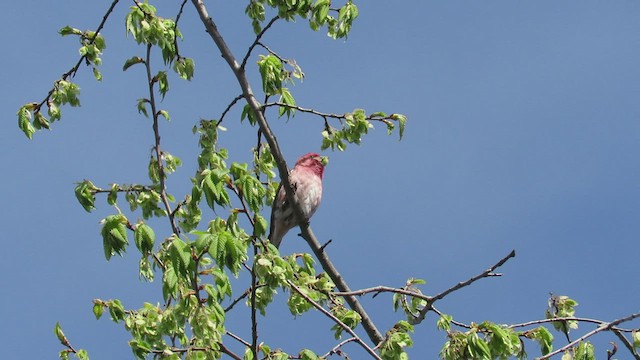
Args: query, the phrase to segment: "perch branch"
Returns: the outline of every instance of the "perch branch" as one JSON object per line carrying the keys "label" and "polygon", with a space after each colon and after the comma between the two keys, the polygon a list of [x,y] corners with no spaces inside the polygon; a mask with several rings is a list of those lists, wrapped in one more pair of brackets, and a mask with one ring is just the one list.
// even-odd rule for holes
{"label": "perch branch", "polygon": [[378,360],[382,360],[375,351],[364,342],[350,327],[340,320],[311,298],[307,295],[298,287],[291,281],[287,281],[288,285],[299,294],[308,302],[312,304],[314,307],[325,315],[330,318],[352,336],[372,357]]}
{"label": "perch branch", "polygon": [[[225,59],[236,77],[244,97],[257,120],[260,128],[268,143],[276,161],[281,180],[285,189],[288,201],[291,203],[297,217],[303,219],[303,212],[294,195],[294,191],[289,180],[288,168],[278,144],[275,136],[271,130],[264,115],[261,111],[261,105],[257,100],[249,83],[244,68],[237,61],[218,30],[216,24],[210,16],[202,0],[191,0],[195,7],[207,31]],[[349,287],[322,250],[320,244],[306,222],[303,222],[300,227],[303,236],[310,246],[324,269],[330,276],[340,291],[349,292]],[[362,324],[372,342],[376,344],[382,342],[384,338],[375,326],[371,319],[355,296],[347,296],[346,300],[353,310],[359,313],[362,318]]]}

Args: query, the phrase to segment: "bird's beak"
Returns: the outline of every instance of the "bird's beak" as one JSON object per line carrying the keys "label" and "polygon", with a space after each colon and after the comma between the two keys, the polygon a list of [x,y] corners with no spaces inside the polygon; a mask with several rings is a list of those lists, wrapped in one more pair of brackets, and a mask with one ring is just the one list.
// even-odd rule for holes
{"label": "bird's beak", "polygon": [[326,166],[329,162],[329,158],[326,156],[319,156],[318,159],[322,164],[324,166]]}

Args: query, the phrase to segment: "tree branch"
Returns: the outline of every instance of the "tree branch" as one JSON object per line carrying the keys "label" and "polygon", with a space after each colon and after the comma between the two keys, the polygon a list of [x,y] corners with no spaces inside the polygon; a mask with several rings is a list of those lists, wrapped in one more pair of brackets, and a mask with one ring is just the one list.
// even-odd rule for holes
{"label": "tree branch", "polygon": [[370,293],[375,293],[374,298],[377,294],[385,292],[397,293],[422,299],[427,301],[431,301],[432,297],[413,291],[400,288],[396,288],[385,286],[377,286],[373,287],[347,292],[332,292],[331,295],[342,296],[356,295],[361,296]]}
{"label": "tree branch", "polygon": [[146,58],[144,62],[148,82],[149,100],[153,118],[154,144],[153,151],[154,151],[157,164],[159,177],[160,196],[168,216],[173,233],[179,236],[179,230],[176,224],[173,212],[167,196],[165,180],[166,176],[164,168],[160,143],[161,139],[159,129],[159,113],[156,106],[154,88],[155,80],[151,73],[151,68],[150,61],[152,44],[147,44]]}
{"label": "tree branch", "polygon": [[[294,191],[289,180],[288,168],[278,144],[275,136],[272,132],[261,110],[261,106],[254,94],[246,76],[244,68],[238,64],[233,54],[219,32],[216,25],[209,15],[203,0],[191,0],[195,7],[207,31],[234,73],[242,90],[243,95],[251,109],[268,144],[275,158],[281,180],[287,195],[287,199],[292,206],[295,214],[299,219],[304,219],[303,212],[294,195]],[[351,290],[323,251],[318,241],[306,222],[303,222],[300,226],[301,231],[323,268],[330,276],[340,291],[348,292]],[[352,309],[359,313],[362,318],[362,325],[370,338],[376,345],[385,339],[377,329],[356,297],[347,295],[346,299]]]}
{"label": "tree branch", "polygon": [[333,320],[337,324],[354,337],[356,342],[357,342],[373,357],[378,360],[382,360],[375,351],[364,342],[349,326],[344,323],[307,295],[298,287],[291,281],[289,279],[287,282],[289,286],[302,296],[305,300],[313,305],[317,309],[325,315]]}
{"label": "tree branch", "polygon": [[609,331],[615,326],[621,323],[632,320],[636,318],[640,317],[640,313],[635,313],[623,318],[618,319],[608,323],[603,323],[597,328],[587,333],[579,338],[560,348],[546,355],[537,358],[537,360],[543,360],[548,359],[571,348],[575,346],[579,343],[592,336],[600,332],[605,331]]}
{"label": "tree branch", "polygon": [[[96,29],[94,34],[90,40],[89,38],[89,44],[93,44],[97,36],[104,26],[108,18],[113,11],[119,0],[114,0],[104,15],[102,20]],[[87,55],[82,55],[73,67],[61,76],[61,78],[55,82],[56,86],[57,86],[59,80],[65,80],[70,77],[75,76],[82,62],[86,59]],[[39,111],[43,104],[49,101],[55,89],[55,85],[48,93],[44,100],[41,101],[36,107],[34,111]]]}
{"label": "tree branch", "polygon": [[619,338],[634,357],[634,359],[639,360],[640,360],[640,355],[636,350],[632,343],[618,330],[614,328],[612,328],[613,333]]}
{"label": "tree branch", "polygon": [[281,17],[277,16],[276,16],[270,20],[268,24],[264,27],[256,37],[256,38],[250,47],[245,55],[241,64],[241,68],[244,69],[249,58],[253,50],[260,42],[260,40],[267,30]]}
{"label": "tree branch", "polygon": [[[352,337],[342,341],[335,346],[329,351],[319,358],[324,359],[334,354],[341,356],[343,355],[340,349],[341,347],[350,342],[357,341],[357,337]],[[348,356],[344,358],[348,359]]]}
{"label": "tree branch", "polygon": [[438,294],[430,298],[427,305],[421,310],[419,316],[412,320],[411,323],[415,325],[423,321],[428,311],[432,309],[433,304],[437,301],[445,297],[451,293],[465,287],[470,285],[476,281],[482,278],[493,276],[499,276],[502,274],[497,274],[493,272],[493,271],[501,266],[516,255],[515,250],[512,250],[509,254],[483,272],[465,281],[461,282]]}

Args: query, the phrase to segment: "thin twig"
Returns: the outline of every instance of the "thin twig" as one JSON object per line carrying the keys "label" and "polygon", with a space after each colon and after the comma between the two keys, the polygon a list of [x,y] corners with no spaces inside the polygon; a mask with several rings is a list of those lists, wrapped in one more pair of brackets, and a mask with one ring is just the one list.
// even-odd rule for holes
{"label": "thin twig", "polygon": [[229,331],[226,331],[226,334],[237,341],[243,344],[244,346],[249,347],[251,346],[251,344],[237,335]]}
{"label": "thin twig", "polygon": [[225,314],[226,313],[230,311],[235,305],[243,299],[247,297],[251,292],[251,288],[248,288],[248,289],[244,291],[242,295],[241,295],[237,298],[231,302],[231,304],[224,309]]}
{"label": "thin twig", "polygon": [[149,103],[151,107],[153,119],[153,127],[155,144],[153,149],[155,154],[158,169],[160,190],[160,196],[168,216],[174,234],[179,235],[179,230],[175,222],[175,219],[167,196],[165,180],[166,176],[163,163],[161,146],[160,143],[161,140],[159,128],[159,113],[157,110],[155,99],[154,85],[155,83],[154,78],[151,73],[151,64],[150,64],[152,44],[147,44],[146,58],[144,62],[148,81],[149,99]]}
{"label": "thin twig", "polygon": [[504,257],[495,264],[486,270],[479,274],[465,281],[459,283],[432,297],[428,300],[428,304],[420,311],[419,316],[412,320],[412,324],[418,324],[423,321],[427,313],[431,310],[434,303],[439,300],[445,297],[451,293],[465,287],[470,285],[476,281],[482,278],[493,276],[499,276],[494,271],[516,255],[515,250],[512,250],[508,255]]}
{"label": "thin twig", "polygon": [[[529,326],[547,323],[562,321],[574,321],[588,323],[593,323],[599,325],[606,324],[607,322],[600,320],[588,318],[574,317],[559,317],[555,318],[535,320],[518,324],[509,325],[508,327],[511,328],[527,327]],[[629,329],[620,328],[615,326],[610,329],[621,332],[632,332],[635,330]]]}
{"label": "thin twig", "polygon": [[432,297],[414,291],[397,288],[390,287],[386,286],[377,286],[353,291],[347,292],[332,292],[331,295],[341,296],[356,295],[361,296],[370,293],[377,293],[386,292],[397,293],[422,299],[427,301],[431,301]]}
{"label": "thin twig", "polygon": [[352,337],[342,341],[335,346],[329,351],[327,353],[319,357],[322,359],[326,358],[333,354],[337,354],[340,348],[346,344],[350,342],[358,341],[357,340],[357,338],[353,337]]}
{"label": "thin twig", "polygon": [[276,16],[270,20],[268,24],[264,27],[256,37],[256,38],[246,53],[240,66],[243,70],[244,69],[249,58],[254,48],[259,44],[260,40],[267,30],[281,17],[277,16]]}
{"label": "thin twig", "polygon": [[187,0],[183,0],[183,1],[180,6],[179,11],[177,14],[176,19],[174,23],[174,37],[173,42],[177,58],[180,59],[181,57],[179,54],[177,39],[178,35],[178,24],[184,9],[185,4],[186,5]]}
{"label": "thin twig", "polygon": [[220,125],[226,115],[230,110],[239,100],[243,98],[243,95],[241,94],[237,96],[236,96],[226,108],[221,115],[219,119],[216,123],[216,127]]}
{"label": "thin twig", "polygon": [[[342,120],[346,119],[346,114],[327,113],[318,111],[310,108],[306,108],[296,105],[288,104],[280,102],[273,102],[269,103],[264,103],[263,108],[273,107],[277,106],[292,109],[301,112],[316,115],[323,118],[325,122],[325,128],[328,128],[327,118],[331,118],[335,119]],[[365,117],[365,120],[372,121],[377,121],[389,124],[395,121],[392,114],[385,116],[372,114]]]}
{"label": "thin twig", "polygon": [[[473,328],[469,325],[457,321],[452,319],[451,322],[453,324],[459,327],[464,328],[470,329]],[[432,306],[431,305],[431,310],[435,312],[437,314],[442,317],[444,315],[441,311],[436,308]]]}
{"label": "thin twig", "polygon": [[[218,30],[216,25],[210,16],[202,0],[191,0],[195,7],[207,31],[234,73],[243,92],[243,95],[252,111],[276,161],[281,181],[287,195],[287,199],[292,206],[295,215],[299,218],[304,218],[303,212],[294,195],[294,191],[289,180],[288,168],[278,144],[275,136],[262,112],[262,108],[257,100],[249,83],[244,70],[237,61]],[[323,251],[317,239],[305,221],[300,224],[301,233],[315,254],[323,268],[330,276],[340,291],[347,292],[351,290]],[[352,309],[359,313],[362,319],[362,325],[370,338],[376,345],[385,339],[378,330],[371,319],[355,296],[347,296],[346,300]]]}
{"label": "thin twig", "polygon": [[254,253],[254,261],[253,265],[251,269],[251,285],[252,289],[254,289],[251,293],[251,321],[252,337],[251,350],[253,354],[253,359],[258,359],[258,330],[257,317],[256,298],[257,278],[255,268],[256,260],[258,253],[258,248],[254,240],[252,241]]}
{"label": "thin twig", "polygon": [[239,356],[230,350],[221,342],[219,343],[220,349],[221,351],[235,360],[243,360],[243,358]]}
{"label": "thin twig", "polygon": [[548,359],[571,348],[575,346],[586,339],[600,332],[605,331],[609,331],[615,326],[621,323],[632,320],[636,318],[640,317],[640,313],[635,313],[628,316],[612,321],[608,323],[604,323],[595,329],[585,334],[579,338],[560,348],[541,357],[537,358],[537,360],[543,360]]}
{"label": "thin twig", "polygon": [[308,302],[325,315],[333,320],[337,324],[354,337],[356,342],[357,342],[373,357],[378,360],[381,360],[377,353],[362,340],[349,326],[344,323],[330,312],[323,307],[303,292],[300,288],[295,285],[292,281],[288,280],[287,282],[289,286],[293,289],[300,295]]}
{"label": "thin twig", "polygon": [[[89,40],[88,44],[93,44],[97,36],[104,26],[108,18],[113,11],[119,0],[114,0],[104,15],[102,20],[96,29],[93,36]],[[87,55],[82,55],[73,67],[61,76],[60,80],[66,80],[67,78],[75,76],[80,66],[86,59]],[[44,103],[48,102],[52,95],[55,90],[55,85],[48,93],[44,100],[41,101],[36,107],[36,111],[40,111],[40,109]],[[58,82],[56,81],[56,87]]]}

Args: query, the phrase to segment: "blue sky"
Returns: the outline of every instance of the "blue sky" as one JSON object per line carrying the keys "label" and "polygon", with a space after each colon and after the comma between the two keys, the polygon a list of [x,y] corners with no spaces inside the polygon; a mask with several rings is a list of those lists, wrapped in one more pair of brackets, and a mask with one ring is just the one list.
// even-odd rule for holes
{"label": "blue sky", "polygon": [[[432,295],[478,273],[514,249],[518,255],[501,269],[505,276],[483,280],[444,299],[438,307],[460,321],[512,323],[543,318],[549,292],[571,296],[579,302],[576,315],[611,320],[638,311],[637,238],[640,231],[640,166],[637,157],[640,140],[640,3],[628,1],[585,1],[488,2],[436,1],[357,2],[361,13],[348,40],[333,41],[321,32],[313,33],[305,23],[277,23],[264,40],[284,57],[296,59],[306,73],[305,81],[291,89],[299,105],[337,114],[357,109],[405,113],[409,118],[405,139],[400,142],[381,127],[344,153],[330,152],[323,201],[311,224],[319,239],[334,239],[327,251],[353,289],[377,285],[400,286],[411,276],[428,280],[422,291]],[[60,347],[51,330],[59,320],[74,346],[87,349],[92,359],[130,358],[126,331],[104,318],[97,322],[90,311],[92,298],[120,298],[129,309],[163,301],[157,285],[138,281],[136,252],[104,261],[98,221],[112,212],[104,201],[98,201],[98,210],[88,215],[77,203],[73,194],[74,183],[88,177],[97,184],[144,182],[152,140],[151,123],[136,113],[135,99],[145,96],[143,73],[138,68],[122,73],[123,60],[143,52],[124,32],[124,17],[130,2],[122,2],[107,25],[102,84],[91,79],[90,69],[82,68],[75,80],[82,87],[81,109],[63,108],[63,120],[29,142],[16,127],[15,111],[24,103],[43,100],[53,81],[77,61],[77,40],[61,37],[55,32],[65,25],[94,30],[111,1],[102,2],[33,0],[0,4],[4,49],[0,62],[3,73],[1,147],[4,248],[0,256],[0,286],[3,290],[0,331],[6,358],[55,358]],[[176,198],[188,193],[198,147],[190,129],[199,118],[216,118],[240,91],[189,3],[183,18],[181,53],[196,60],[196,77],[191,83],[172,79],[170,92],[162,104],[171,114],[172,122],[161,124],[165,149],[183,159],[184,165],[168,184]],[[333,346],[330,321],[315,312],[294,320],[285,307],[284,294],[261,321],[261,339],[293,354],[305,345],[322,354]],[[290,165],[302,153],[320,150],[322,120],[301,113],[291,121],[269,119]],[[240,54],[254,38],[241,1],[208,3],[209,10],[234,52]],[[249,161],[256,134],[234,112],[224,123],[228,129],[220,143],[231,150],[231,161]],[[412,358],[436,358],[446,334],[436,330],[433,314],[413,334]],[[392,312],[390,295],[362,299],[382,332],[403,316]],[[228,329],[247,336],[249,318],[241,312],[228,318]],[[306,245],[291,233],[281,249],[286,253],[306,251]],[[180,2],[160,2],[160,15],[173,17]],[[596,339],[598,358],[604,358],[609,335]],[[169,235],[165,222],[154,223],[159,238]],[[356,359],[362,354],[356,346],[344,349]],[[255,68],[250,71],[255,89],[260,89]],[[530,355],[538,354],[536,344],[526,343]],[[580,333],[594,328],[583,324]]]}

